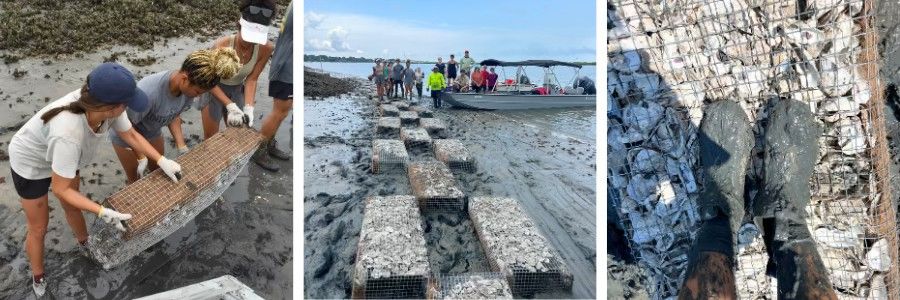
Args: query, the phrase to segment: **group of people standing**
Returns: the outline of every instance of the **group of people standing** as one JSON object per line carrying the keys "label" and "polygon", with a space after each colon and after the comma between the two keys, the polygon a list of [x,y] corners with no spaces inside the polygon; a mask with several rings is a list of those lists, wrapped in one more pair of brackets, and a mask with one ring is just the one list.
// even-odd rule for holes
{"label": "group of people standing", "polygon": [[9,141],[9,158],[13,183],[27,220],[27,230],[25,246],[32,272],[32,289],[39,298],[46,292],[47,280],[43,264],[44,244],[49,218],[48,194],[50,189],[59,200],[82,253],[87,253],[88,234],[83,211],[88,211],[122,231],[126,230],[122,223],[133,216],[100,205],[80,193],[80,169],[90,164],[103,140],[109,138],[124,170],[129,184],[139,179],[145,168],[151,171],[159,169],[176,182],[182,169],[178,163],[165,157],[162,128],[167,127],[175,141],[179,155],[189,151],[182,132],[181,114],[193,106],[200,110],[205,139],[216,134],[223,119],[228,126],[253,126],[255,97],[258,79],[271,57],[268,94],[273,100],[273,108],[263,121],[260,132],[266,140],[253,156],[253,161],[265,169],[277,172],[278,166],[269,157],[287,160],[291,158],[290,154],[277,148],[274,136],[280,124],[291,110],[293,97],[292,72],[292,4],[288,6],[276,45],[268,42],[268,29],[276,10],[275,0],[243,0],[238,2],[239,32],[218,39],[211,48],[192,51],[178,69],[162,71],[135,81],[134,74],[118,63],[103,63],[89,73],[82,87],[63,96],[37,112]]}
{"label": "group of people standing", "polygon": [[463,58],[457,62],[454,54],[450,54],[450,59],[446,64],[442,62],[442,57],[438,57],[438,61],[435,66],[438,73],[445,75],[446,86],[451,88],[452,92],[464,92],[487,93],[493,91],[499,76],[494,72],[494,68],[482,67],[476,66],[475,60],[469,55],[469,51],[465,49]]}
{"label": "group of people standing", "polygon": [[415,85],[419,99],[421,98],[423,73],[420,68],[412,69],[410,60],[406,60],[405,65],[401,63],[401,59],[389,60],[385,60],[377,59],[372,73],[368,78],[375,81],[377,88],[377,96],[383,101],[385,94],[390,98],[397,98],[412,99],[412,88]]}

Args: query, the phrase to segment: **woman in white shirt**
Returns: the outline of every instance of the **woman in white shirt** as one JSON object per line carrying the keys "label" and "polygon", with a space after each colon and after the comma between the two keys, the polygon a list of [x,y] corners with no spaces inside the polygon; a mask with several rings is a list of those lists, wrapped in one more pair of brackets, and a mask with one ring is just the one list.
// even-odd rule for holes
{"label": "woman in white shirt", "polygon": [[110,129],[116,130],[121,138],[134,149],[157,162],[166,175],[176,181],[176,174],[182,170],[180,165],[164,157],[153,148],[150,143],[134,130],[124,111],[126,106],[137,111],[145,111],[148,106],[147,96],[137,88],[133,74],[122,66],[115,63],[103,63],[90,73],[84,86],[53,102],[39,111],[14,135],[9,144],[9,153],[12,179],[27,219],[27,232],[25,245],[33,275],[33,289],[39,297],[46,291],[43,264],[44,240],[49,219],[48,190],[52,190],[65,212],[66,218],[77,240],[82,247],[86,245],[88,234],[82,210],[96,213],[98,217],[124,231],[123,221],[130,219],[131,215],[118,212],[102,206],[81,194],[79,190],[79,169],[90,164],[98,145],[103,145]]}

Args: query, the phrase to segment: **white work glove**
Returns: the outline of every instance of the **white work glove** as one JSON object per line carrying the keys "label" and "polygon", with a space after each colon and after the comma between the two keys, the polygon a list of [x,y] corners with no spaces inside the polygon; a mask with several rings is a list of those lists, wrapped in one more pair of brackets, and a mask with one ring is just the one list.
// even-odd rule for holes
{"label": "white work glove", "polygon": [[148,159],[145,157],[143,157],[137,160],[138,164],[137,169],[137,176],[138,178],[142,178],[144,174],[144,173],[147,169],[148,163]]}
{"label": "white work glove", "polygon": [[244,114],[248,117],[248,127],[253,127],[254,121],[254,107],[249,105],[245,105],[243,110]]}
{"label": "white work glove", "polygon": [[128,220],[132,218],[132,214],[126,214],[120,213],[114,210],[107,208],[101,206],[98,216],[105,222],[109,224],[113,224],[117,229],[124,232],[126,229],[122,222]]}
{"label": "white work glove", "polygon": [[177,182],[180,180],[181,174],[181,166],[177,162],[170,160],[163,156],[158,160],[157,164],[161,170],[162,169],[164,173],[174,181]]}
{"label": "white work glove", "polygon": [[229,103],[226,107],[228,114],[226,120],[227,124],[231,126],[239,126],[243,124],[245,115],[239,107],[234,103]]}
{"label": "white work glove", "polygon": [[181,146],[177,148],[179,155],[179,156],[188,153],[190,149],[185,145],[186,146]]}

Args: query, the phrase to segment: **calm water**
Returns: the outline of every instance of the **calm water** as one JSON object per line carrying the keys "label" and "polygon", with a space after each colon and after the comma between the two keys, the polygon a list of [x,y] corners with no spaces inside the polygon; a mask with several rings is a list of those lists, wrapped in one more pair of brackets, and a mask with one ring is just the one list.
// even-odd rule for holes
{"label": "calm water", "polygon": [[[482,112],[488,114],[494,114],[499,118],[505,118],[513,122],[520,123],[525,126],[549,131],[562,138],[572,138],[591,143],[595,143],[595,136],[597,119],[595,109],[589,109],[579,108],[577,109],[558,109]],[[373,63],[342,63],[320,62],[305,62],[304,66],[323,70],[348,76],[365,77],[371,74]],[[565,85],[570,84],[575,75],[576,68],[560,66],[553,70],[560,82]],[[544,75],[540,67],[526,67],[525,71],[533,82],[542,82]],[[579,72],[579,76],[588,76],[596,81],[596,66],[583,66]],[[516,68],[510,67],[496,68],[495,72],[504,78],[503,70],[507,71],[505,77],[511,78],[515,76]],[[423,71],[430,70],[433,64],[413,64],[412,68],[421,67]]]}

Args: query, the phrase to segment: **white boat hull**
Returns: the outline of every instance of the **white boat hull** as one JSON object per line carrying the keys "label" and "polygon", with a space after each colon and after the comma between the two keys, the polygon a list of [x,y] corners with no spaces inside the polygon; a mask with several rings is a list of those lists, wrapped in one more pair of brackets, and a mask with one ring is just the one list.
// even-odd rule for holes
{"label": "white boat hull", "polygon": [[532,95],[510,94],[486,94],[464,93],[443,93],[442,100],[455,107],[472,109],[495,110],[547,109],[556,108],[588,107],[596,107],[596,95]]}

